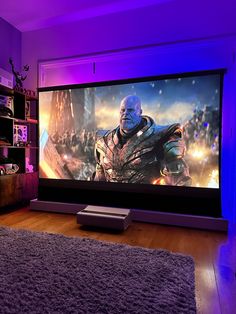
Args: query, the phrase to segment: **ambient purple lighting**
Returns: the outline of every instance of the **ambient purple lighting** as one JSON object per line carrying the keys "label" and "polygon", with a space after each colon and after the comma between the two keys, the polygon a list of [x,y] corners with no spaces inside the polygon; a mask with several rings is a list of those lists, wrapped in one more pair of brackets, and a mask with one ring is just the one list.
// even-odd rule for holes
{"label": "ambient purple lighting", "polygon": [[21,66],[21,32],[16,29],[11,25],[7,23],[0,17],[0,36],[2,44],[4,47],[4,49],[0,49],[0,67],[4,69],[9,72],[11,72],[11,68],[9,62],[9,57],[11,57],[14,61],[16,68],[20,68]]}
{"label": "ambient purple lighting", "polygon": [[[120,0],[116,1],[104,0],[96,1],[98,0],[91,0],[84,2],[74,0],[70,2],[70,7],[67,1],[61,1],[59,2],[55,0],[35,2],[32,7],[32,2],[28,0],[24,0],[19,3],[10,1],[1,4],[1,16],[6,20],[14,25],[18,29],[23,32],[41,29],[63,24],[89,19],[110,14],[132,10],[174,1],[175,0],[141,0],[137,1],[129,0]],[[23,7],[24,9],[24,14],[19,14],[15,15],[15,12],[20,12]]]}
{"label": "ambient purple lighting", "polygon": [[[235,114],[235,97],[236,73],[235,62],[232,58],[235,54],[236,40],[235,8],[236,2],[232,0],[218,1],[200,1],[192,3],[186,0],[168,1],[142,7],[131,10],[131,0],[124,5],[124,11],[111,13],[112,2],[102,1],[103,11],[107,3],[107,14],[102,15],[102,9],[98,10],[93,1],[93,5],[97,12],[91,18],[76,20],[77,10],[68,13],[64,24],[58,24],[53,27],[22,33],[22,64],[29,63],[31,67],[27,83],[33,90],[37,85],[37,70],[40,69],[38,78],[41,86],[72,84],[131,78],[137,77],[137,72],[142,76],[173,74],[187,72],[221,69],[226,69],[224,82],[223,97],[222,159],[221,163],[223,216],[228,218],[236,220],[236,193],[233,188],[236,180],[235,147],[236,137],[233,118]],[[83,8],[84,16],[89,17],[89,7],[88,2]],[[124,1],[116,1],[117,7]],[[57,16],[63,15],[57,12]]]}
{"label": "ambient purple lighting", "polygon": [[[41,63],[40,67],[44,81],[41,81],[41,86],[49,86],[75,84],[116,79],[123,79],[136,77],[139,70],[145,76],[156,75],[158,67],[158,74],[189,72],[196,70],[203,69],[207,70],[217,68],[227,68],[229,60],[226,58],[220,44],[218,53],[213,53],[217,45],[209,41],[203,48],[199,45],[182,44],[180,50],[180,45],[171,46],[167,48],[153,47],[141,50],[136,50],[125,53],[119,52],[111,54],[69,59]],[[233,194],[232,181],[232,173],[229,169],[228,164],[234,164],[234,154],[235,154],[231,139],[232,135],[232,128],[230,127],[233,123],[232,116],[232,110],[234,110],[233,89],[232,89],[234,77],[233,73],[229,70],[225,75],[223,90],[222,133],[222,150],[221,169],[222,191],[222,209],[223,217],[231,220],[234,219],[232,210],[233,202],[231,195]],[[193,63],[193,60],[198,60],[198,62]],[[152,64],[156,64],[155,68]]]}

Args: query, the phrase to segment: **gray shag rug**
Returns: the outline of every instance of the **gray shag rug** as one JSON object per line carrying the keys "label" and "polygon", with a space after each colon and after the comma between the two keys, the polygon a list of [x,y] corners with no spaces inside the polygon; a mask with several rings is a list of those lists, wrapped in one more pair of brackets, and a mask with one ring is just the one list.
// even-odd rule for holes
{"label": "gray shag rug", "polygon": [[103,313],[112,314],[134,313],[132,314],[171,313],[196,313],[194,274],[194,262],[191,256],[171,253],[165,250],[144,248],[98,241],[87,238],[71,237],[55,234],[34,232],[0,227],[0,313],[8,314],[21,313],[47,313],[54,314],[58,313],[91,314]]}

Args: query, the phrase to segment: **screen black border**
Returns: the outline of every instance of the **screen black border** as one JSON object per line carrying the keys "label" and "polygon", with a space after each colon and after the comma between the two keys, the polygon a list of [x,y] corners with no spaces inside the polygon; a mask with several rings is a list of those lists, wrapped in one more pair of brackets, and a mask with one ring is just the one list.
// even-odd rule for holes
{"label": "screen black border", "polygon": [[214,70],[190,72],[153,76],[141,77],[137,78],[96,82],[79,84],[54,86],[38,88],[38,93],[48,91],[84,88],[103,86],[126,84],[178,78],[212,75],[220,75],[220,115],[219,138],[220,142],[219,149],[219,188],[186,187],[170,186],[156,186],[145,184],[135,184],[87,181],[57,179],[39,178],[38,199],[44,201],[64,202],[73,203],[120,207],[128,207],[134,209],[146,209],[156,211],[168,212],[192,215],[216,217],[221,217],[221,163],[222,129],[222,110],[223,88],[223,80],[226,69],[217,69]]}

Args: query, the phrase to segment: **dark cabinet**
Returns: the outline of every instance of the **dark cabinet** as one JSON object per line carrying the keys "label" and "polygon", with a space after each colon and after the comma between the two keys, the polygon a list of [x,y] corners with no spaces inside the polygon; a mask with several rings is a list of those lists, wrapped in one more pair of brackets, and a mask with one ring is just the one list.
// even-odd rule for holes
{"label": "dark cabinet", "polygon": [[37,196],[38,168],[38,101],[37,97],[32,97],[16,91],[0,86],[0,175],[0,207],[14,204],[23,200],[29,200]]}

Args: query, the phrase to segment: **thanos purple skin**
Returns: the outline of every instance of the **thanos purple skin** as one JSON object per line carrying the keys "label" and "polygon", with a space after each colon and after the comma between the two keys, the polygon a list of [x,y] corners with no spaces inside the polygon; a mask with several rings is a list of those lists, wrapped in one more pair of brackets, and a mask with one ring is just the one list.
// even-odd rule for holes
{"label": "thanos purple skin", "polygon": [[142,115],[141,102],[137,96],[131,95],[126,97],[121,101],[120,110],[120,123],[118,127],[108,132],[97,140],[95,147],[96,169],[93,178],[94,181],[104,181],[124,183],[161,184],[165,185],[191,185],[191,180],[188,167],[183,158],[186,150],[182,135],[182,130],[179,123],[165,126],[159,126],[155,124],[152,118]]}

